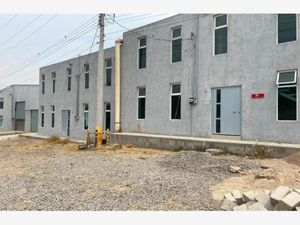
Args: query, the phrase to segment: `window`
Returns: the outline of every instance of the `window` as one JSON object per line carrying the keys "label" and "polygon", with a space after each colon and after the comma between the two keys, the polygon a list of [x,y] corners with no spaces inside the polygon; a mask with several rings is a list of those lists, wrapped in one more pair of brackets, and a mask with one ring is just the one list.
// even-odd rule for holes
{"label": "window", "polygon": [[112,59],[106,59],[105,62],[106,69],[105,72],[105,85],[107,86],[111,86],[112,72]]}
{"label": "window", "polygon": [[228,27],[227,20],[227,15],[219,15],[214,17],[214,27],[215,31],[214,36],[214,53],[215,55],[220,54],[227,53],[227,31]]}
{"label": "window", "polygon": [[71,80],[72,76],[71,78],[72,71],[71,68],[67,68],[67,90],[70,91],[71,89]]}
{"label": "window", "polygon": [[147,45],[146,47],[147,43],[147,41],[146,37],[143,37],[139,38],[138,42],[139,44],[138,49],[139,47],[138,58],[138,67],[139,69],[146,68],[146,53],[147,47],[146,49]]}
{"label": "window", "polygon": [[45,75],[43,74],[41,75],[42,85],[42,94],[45,94]]}
{"label": "window", "polygon": [[85,89],[88,89],[89,87],[89,64],[85,64]]}
{"label": "window", "polygon": [[172,29],[172,63],[178,62],[181,61],[182,49],[182,44],[181,31],[181,27],[177,27]]}
{"label": "window", "polygon": [[44,106],[41,106],[41,127],[44,127]]}
{"label": "window", "polygon": [[56,77],[56,72],[52,72],[51,75],[52,73],[52,92],[55,93]]}
{"label": "window", "polygon": [[0,116],[0,128],[4,127],[3,126],[3,116]]}
{"label": "window", "polygon": [[110,130],[110,123],[111,109],[111,105],[108,101],[106,104],[105,102],[105,130],[109,130],[108,129]]}
{"label": "window", "polygon": [[4,107],[4,99],[2,98],[0,98],[0,109],[3,109]]}
{"label": "window", "polygon": [[84,130],[87,130],[89,126],[88,127],[89,121],[89,104],[84,104]]}
{"label": "window", "polygon": [[278,43],[282,43],[286,42],[295,41],[297,37],[297,29],[296,14],[278,14],[278,22],[277,20],[278,28]]}
{"label": "window", "polygon": [[181,119],[181,84],[173,84],[171,87],[171,119]]}
{"label": "window", "polygon": [[293,121],[297,120],[297,89],[296,84],[297,74],[296,70],[294,70],[290,71],[278,72],[277,76],[277,80],[276,82],[278,86],[277,97],[277,116],[279,121]]}
{"label": "window", "polygon": [[145,114],[146,98],[146,89],[145,87],[142,87],[138,88],[138,119],[145,119]]}
{"label": "window", "polygon": [[55,107],[53,104],[51,107],[52,112],[51,113],[51,127],[54,128],[55,126]]}

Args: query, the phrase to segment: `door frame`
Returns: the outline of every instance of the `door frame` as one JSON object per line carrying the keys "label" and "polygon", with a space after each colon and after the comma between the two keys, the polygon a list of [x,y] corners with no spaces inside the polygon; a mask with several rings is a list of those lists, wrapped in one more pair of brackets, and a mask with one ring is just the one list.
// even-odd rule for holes
{"label": "door frame", "polygon": [[[228,86],[219,86],[211,87],[211,99],[210,101],[211,105],[211,109],[210,118],[211,124],[210,131],[211,135],[218,136],[226,136],[241,137],[242,135],[242,130],[243,126],[242,122],[243,118],[242,107],[243,102],[242,93],[242,85],[230,85]],[[215,133],[214,130],[215,120],[214,115],[213,111],[214,113],[215,102],[213,98],[213,94],[212,94],[214,89],[223,89],[226,88],[239,88],[240,98],[240,134],[238,135],[227,134],[219,133]]]}

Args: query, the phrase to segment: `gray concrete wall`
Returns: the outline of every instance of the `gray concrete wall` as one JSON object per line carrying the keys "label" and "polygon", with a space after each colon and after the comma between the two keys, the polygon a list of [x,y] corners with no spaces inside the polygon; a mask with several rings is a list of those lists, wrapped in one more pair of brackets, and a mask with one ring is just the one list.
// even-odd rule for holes
{"label": "gray concrete wall", "polygon": [[12,85],[0,91],[0,98],[4,98],[4,108],[0,110],[0,115],[2,115],[4,119],[3,122],[3,126],[0,131],[10,131],[14,130],[15,114],[15,103],[25,101],[25,132],[30,132],[30,127],[31,121],[30,110],[38,110],[38,97],[39,85]]}
{"label": "gray concrete wall", "polygon": [[[275,83],[277,72],[281,70],[296,69],[300,68],[300,45],[299,40],[287,43],[277,44],[277,14],[228,14],[228,53],[219,55],[213,55],[214,15],[208,14],[199,15],[199,21],[196,15],[188,14],[186,15],[179,15],[124,33],[124,42],[122,47],[121,72],[121,117],[122,131],[202,137],[211,137],[211,89],[215,87],[242,86],[242,117],[241,138],[247,140],[270,141],[300,143],[300,136],[299,115],[297,121],[289,122],[280,122],[276,120],[277,87]],[[182,50],[182,62],[170,64],[171,47],[169,41],[147,39],[147,69],[137,69],[137,54],[138,38],[144,35],[155,38],[166,39],[171,39],[171,27],[182,26],[183,45]],[[170,83],[181,82],[182,88],[182,105],[181,120],[177,121],[170,120]],[[192,31],[197,34],[197,27],[199,32],[196,44],[196,58],[198,66],[196,83],[198,90],[198,105],[192,106],[187,102],[191,94],[191,86],[193,59],[192,41],[188,40]],[[146,86],[147,90],[146,105],[146,120],[137,120],[137,90],[138,86]],[[251,94],[263,92],[266,96],[262,99],[251,99]],[[300,16],[297,15],[298,26],[300,21]]]}
{"label": "gray concrete wall", "polygon": [[[70,137],[76,139],[85,139],[86,135],[83,125],[83,117],[84,111],[83,107],[85,103],[89,104],[89,128],[94,129],[96,118],[96,103],[97,105],[96,96],[96,80],[98,64],[98,57],[97,53],[93,53],[89,56],[88,60],[90,71],[89,79],[90,81],[89,89],[85,89],[84,84],[85,79],[83,69],[87,59],[88,55],[83,56],[71,59],[41,68],[40,73],[39,107],[44,106],[45,112],[45,126],[41,128],[41,112],[39,112],[39,118],[38,133],[45,136],[58,135],[58,136],[62,135],[62,123],[61,118],[62,114],[62,110],[70,110],[71,115],[70,118]],[[75,119],[76,111],[77,74],[81,73],[79,83],[80,86],[79,91],[79,116],[78,120]],[[112,101],[113,97],[112,96],[114,92],[114,87],[113,85],[109,87],[104,87],[104,97],[105,101]],[[72,65],[71,91],[67,91],[67,73],[66,69]],[[105,49],[105,59],[112,58],[112,63],[114,63],[114,48]],[[51,129],[51,105],[55,105],[55,127]],[[56,71],[56,92],[52,94],[52,81],[51,72]],[[45,94],[42,94],[41,81],[41,75],[45,73]],[[111,117],[112,129],[114,122],[113,117]],[[113,111],[113,101],[112,104],[112,113]]]}

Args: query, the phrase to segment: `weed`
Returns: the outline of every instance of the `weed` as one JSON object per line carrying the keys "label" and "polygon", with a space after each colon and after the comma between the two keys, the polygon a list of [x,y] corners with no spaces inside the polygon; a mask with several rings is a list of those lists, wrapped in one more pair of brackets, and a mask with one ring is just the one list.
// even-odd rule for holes
{"label": "weed", "polygon": [[255,144],[253,148],[254,148],[254,157],[258,159],[262,159],[269,158],[270,156],[270,150],[266,147],[268,146],[263,146],[261,145]]}

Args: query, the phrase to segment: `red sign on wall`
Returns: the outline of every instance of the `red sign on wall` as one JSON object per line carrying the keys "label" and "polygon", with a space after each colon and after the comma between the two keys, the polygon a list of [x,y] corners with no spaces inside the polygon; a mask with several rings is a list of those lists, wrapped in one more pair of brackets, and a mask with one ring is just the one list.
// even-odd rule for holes
{"label": "red sign on wall", "polygon": [[264,98],[264,93],[253,93],[255,94],[251,94],[251,98],[254,99]]}

